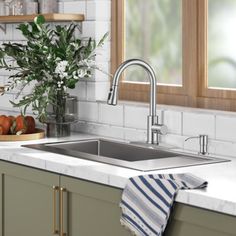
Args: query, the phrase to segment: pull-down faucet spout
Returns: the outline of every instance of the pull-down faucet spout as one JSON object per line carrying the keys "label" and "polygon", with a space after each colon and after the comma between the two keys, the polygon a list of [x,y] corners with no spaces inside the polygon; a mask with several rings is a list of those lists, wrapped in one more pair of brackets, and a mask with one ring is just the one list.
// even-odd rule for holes
{"label": "pull-down faucet spout", "polygon": [[137,65],[142,67],[147,72],[149,76],[150,90],[150,98],[149,113],[147,125],[147,142],[150,144],[158,144],[159,140],[158,135],[161,134],[166,134],[167,130],[167,127],[163,125],[158,124],[158,117],[156,114],[156,87],[157,81],[154,70],[153,69],[150,65],[143,61],[139,59],[131,59],[124,62],[119,66],[114,75],[112,86],[110,90],[107,102],[110,105],[117,105],[118,93],[118,84],[122,74],[126,68],[132,65]]}

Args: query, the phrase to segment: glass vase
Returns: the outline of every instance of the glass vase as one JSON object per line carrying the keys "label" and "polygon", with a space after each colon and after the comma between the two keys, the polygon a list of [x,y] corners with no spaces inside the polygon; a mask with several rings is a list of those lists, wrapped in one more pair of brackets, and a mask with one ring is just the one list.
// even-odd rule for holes
{"label": "glass vase", "polygon": [[64,90],[59,90],[55,96],[55,99],[54,104],[50,105],[47,110],[47,117],[46,121],[47,127],[47,137],[63,137],[70,136],[70,128],[71,124],[76,122],[78,121],[77,102],[77,97],[73,96],[71,96],[63,91]]}

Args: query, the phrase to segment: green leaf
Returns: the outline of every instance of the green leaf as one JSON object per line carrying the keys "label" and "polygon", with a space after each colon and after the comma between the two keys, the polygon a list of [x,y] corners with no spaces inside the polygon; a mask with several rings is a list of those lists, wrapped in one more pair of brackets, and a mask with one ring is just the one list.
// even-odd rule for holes
{"label": "green leaf", "polygon": [[21,24],[16,28],[19,29],[21,31],[24,36],[28,36],[30,33],[29,28],[28,30],[28,25],[26,24]]}
{"label": "green leaf", "polygon": [[109,34],[109,32],[105,33],[101,40],[99,42],[97,46],[98,47],[102,46],[104,43],[104,42],[107,38]]}
{"label": "green leaf", "polygon": [[38,15],[40,16],[36,16],[34,19],[34,23],[37,25],[41,25],[45,23],[45,17],[42,15]]}
{"label": "green leaf", "polygon": [[68,88],[73,89],[74,89],[77,82],[77,80],[73,79],[69,79],[67,82],[67,84]]}

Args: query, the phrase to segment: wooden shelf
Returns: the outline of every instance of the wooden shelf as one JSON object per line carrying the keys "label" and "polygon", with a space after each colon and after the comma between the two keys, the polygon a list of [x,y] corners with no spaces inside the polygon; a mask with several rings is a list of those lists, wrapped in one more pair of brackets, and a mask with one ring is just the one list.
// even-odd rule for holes
{"label": "wooden shelf", "polygon": [[[53,13],[49,14],[42,14],[45,18],[47,22],[63,22],[80,21],[84,21],[84,15],[82,14],[72,14]],[[14,23],[29,22],[33,22],[34,18],[38,15],[36,14],[32,15],[23,15],[5,16],[0,16],[0,23],[6,24],[7,23]]]}

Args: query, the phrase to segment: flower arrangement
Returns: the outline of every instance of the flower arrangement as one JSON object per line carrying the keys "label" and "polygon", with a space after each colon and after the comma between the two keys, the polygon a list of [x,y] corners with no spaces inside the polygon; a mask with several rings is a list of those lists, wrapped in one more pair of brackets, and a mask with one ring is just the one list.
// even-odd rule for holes
{"label": "flower arrangement", "polygon": [[57,105],[58,95],[63,96],[68,88],[73,89],[78,81],[82,78],[89,78],[95,68],[101,70],[96,66],[94,58],[96,54],[96,49],[102,46],[107,36],[107,34],[97,43],[90,38],[87,40],[83,40],[75,36],[75,32],[78,26],[74,22],[67,26],[56,25],[53,29],[45,23],[45,18],[40,15],[35,18],[33,23],[28,23],[20,24],[18,28],[26,39],[26,43],[4,43],[0,48],[0,67],[12,72],[8,79],[8,83],[6,84],[5,91],[8,91],[20,86],[18,95],[22,94],[26,86],[34,84],[32,91],[28,94],[21,97],[17,103],[12,101],[13,106],[22,108],[23,115],[30,105],[34,113],[41,122],[45,122],[47,115],[47,107]]}

